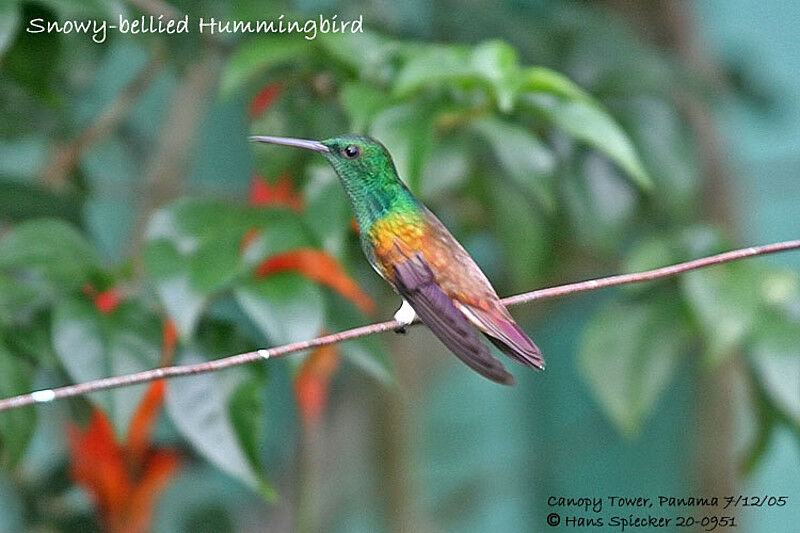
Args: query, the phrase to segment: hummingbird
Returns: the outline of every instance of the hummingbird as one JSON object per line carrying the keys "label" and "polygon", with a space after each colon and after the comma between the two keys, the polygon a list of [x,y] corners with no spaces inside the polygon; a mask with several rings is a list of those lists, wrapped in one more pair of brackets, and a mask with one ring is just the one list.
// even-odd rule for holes
{"label": "hummingbird", "polygon": [[450,351],[476,372],[497,383],[513,386],[515,379],[490,352],[472,327],[476,328],[511,359],[523,365],[543,370],[544,360],[538,347],[515,322],[485,275],[469,254],[433,213],[417,199],[399,177],[390,153],[379,141],[365,136],[347,134],[320,141],[268,136],[251,136],[250,141],[301,148],[317,152],[326,158],[340,179],[355,215],[364,254],[371,265],[404,300],[393,318],[400,323],[400,333],[418,317]]}

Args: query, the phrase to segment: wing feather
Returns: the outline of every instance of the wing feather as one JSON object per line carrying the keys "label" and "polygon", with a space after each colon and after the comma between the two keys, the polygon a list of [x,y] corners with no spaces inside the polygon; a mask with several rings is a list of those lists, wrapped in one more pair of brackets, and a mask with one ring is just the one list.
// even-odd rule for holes
{"label": "wing feather", "polygon": [[485,310],[474,306],[456,302],[457,306],[470,320],[476,327],[482,331],[491,342],[512,359],[525,366],[531,366],[541,370],[545,367],[544,359],[538,347],[513,320],[505,309]]}
{"label": "wing feather", "polygon": [[407,300],[419,317],[443,343],[449,349],[463,362],[478,373],[491,380],[502,384],[513,385],[515,381],[512,375],[507,372],[500,361],[494,358],[473,329],[464,314],[456,308],[451,298],[445,294],[437,284],[430,267],[421,255],[417,255],[399,263],[394,266],[395,284],[400,295]]}

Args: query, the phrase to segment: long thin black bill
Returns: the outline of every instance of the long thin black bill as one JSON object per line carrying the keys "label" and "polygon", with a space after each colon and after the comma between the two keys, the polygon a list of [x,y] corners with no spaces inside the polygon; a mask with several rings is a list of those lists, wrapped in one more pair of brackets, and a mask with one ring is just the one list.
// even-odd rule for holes
{"label": "long thin black bill", "polygon": [[329,148],[317,141],[291,138],[267,136],[251,136],[249,141],[256,142],[267,143],[302,148],[312,150],[318,152],[329,152]]}

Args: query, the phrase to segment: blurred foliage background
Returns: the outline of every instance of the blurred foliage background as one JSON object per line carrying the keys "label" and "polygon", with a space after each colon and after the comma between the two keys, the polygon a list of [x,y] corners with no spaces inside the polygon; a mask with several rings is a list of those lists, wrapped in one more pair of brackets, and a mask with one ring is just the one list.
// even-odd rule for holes
{"label": "blurred foliage background", "polygon": [[[249,133],[324,138],[348,131],[370,133],[390,148],[402,177],[471,252],[502,295],[603,275],[647,269],[745,245],[797,238],[800,228],[800,96],[796,22],[800,8],[790,1],[604,2],[338,2],[10,0],[0,11],[0,397],[173,363],[188,363],[307,338],[388,317],[399,302],[361,256],[348,205],[334,174],[320,158],[295,150],[248,145]],[[549,359],[543,375],[517,368],[515,389],[498,387],[463,368],[423,327],[404,337],[380,336],[214,374],[131,388],[0,414],[0,530],[222,531],[281,530],[530,531],[544,527],[548,496],[724,496],[741,493],[789,495],[789,507],[736,509],[744,531],[781,531],[799,520],[800,356],[800,258],[788,254],[699,271],[674,279],[538,303],[513,311]],[[363,16],[365,33],[319,36],[198,35],[196,19],[316,18],[321,13],[347,20]],[[85,35],[25,33],[27,21],[185,15],[190,16],[190,35],[117,34],[98,45]]]}

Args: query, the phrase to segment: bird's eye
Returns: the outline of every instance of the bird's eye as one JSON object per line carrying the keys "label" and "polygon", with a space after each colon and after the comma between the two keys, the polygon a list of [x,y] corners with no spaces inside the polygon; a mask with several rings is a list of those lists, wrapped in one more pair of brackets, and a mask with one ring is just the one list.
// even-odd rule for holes
{"label": "bird's eye", "polygon": [[353,145],[349,145],[341,150],[341,154],[348,159],[355,159],[361,156],[362,152],[358,146]]}

